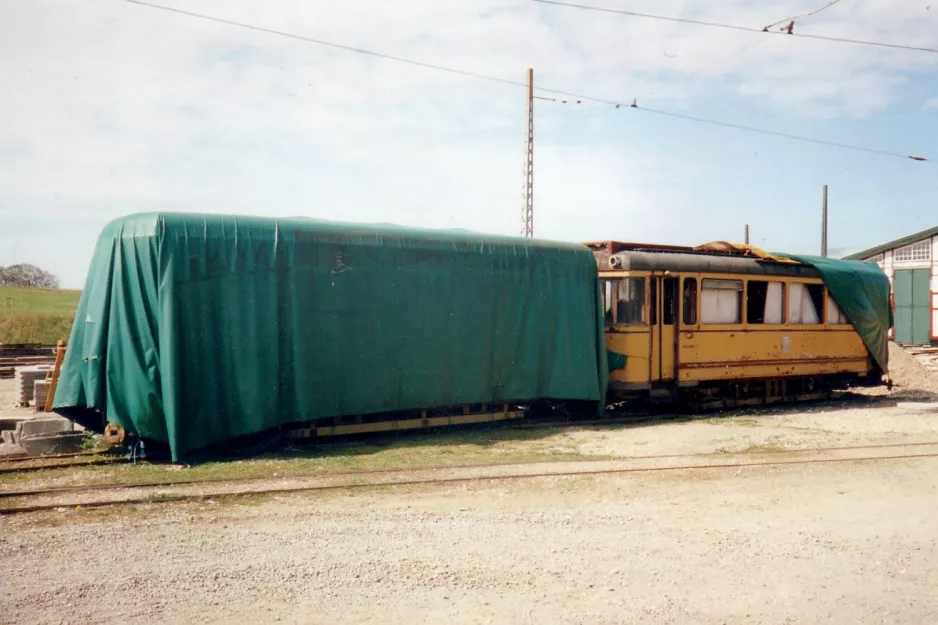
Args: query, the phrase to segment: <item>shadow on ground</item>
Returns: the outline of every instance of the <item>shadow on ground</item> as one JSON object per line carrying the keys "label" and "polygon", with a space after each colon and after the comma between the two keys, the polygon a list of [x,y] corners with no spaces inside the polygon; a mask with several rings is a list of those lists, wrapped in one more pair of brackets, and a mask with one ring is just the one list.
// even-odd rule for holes
{"label": "shadow on ground", "polygon": [[543,418],[549,423],[525,422],[501,422],[479,425],[453,426],[433,430],[388,432],[345,437],[324,442],[291,446],[281,432],[269,432],[232,442],[222,447],[192,455],[184,460],[188,464],[242,460],[247,458],[277,460],[296,458],[318,459],[362,457],[397,450],[409,450],[419,454],[422,448],[437,450],[442,447],[464,448],[468,446],[482,448],[514,442],[527,442],[548,439],[566,430],[575,429],[599,432],[657,427],[665,423],[712,421],[744,417],[748,419],[771,418],[797,413],[827,413],[853,410],[864,407],[892,407],[903,401],[930,402],[938,401],[938,393],[902,391],[883,395],[846,393],[840,399],[720,410],[692,411],[662,407],[637,414],[633,411],[608,412],[602,420],[589,412],[578,414],[557,414]]}

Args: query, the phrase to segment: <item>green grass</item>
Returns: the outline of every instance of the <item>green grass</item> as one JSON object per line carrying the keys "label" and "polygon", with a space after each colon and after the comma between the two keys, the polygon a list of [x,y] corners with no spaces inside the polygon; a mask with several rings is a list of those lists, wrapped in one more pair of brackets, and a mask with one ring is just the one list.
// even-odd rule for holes
{"label": "green grass", "polygon": [[80,291],[67,290],[30,289],[0,286],[0,343],[30,343],[53,344],[68,337],[80,296]]}
{"label": "green grass", "polygon": [[67,340],[71,329],[73,317],[59,316],[28,315],[4,316],[0,315],[0,343],[13,344],[36,344],[53,345],[61,339]]}
{"label": "green grass", "polygon": [[[169,482],[198,479],[234,479],[254,477],[290,477],[324,475],[342,472],[472,466],[491,463],[576,460],[585,458],[564,434],[548,430],[514,430],[499,428],[487,428],[480,431],[466,431],[431,433],[395,440],[385,439],[368,444],[311,446],[291,452],[282,452],[248,460],[211,461],[184,468],[171,464],[105,465],[42,470],[37,472],[0,474],[0,486],[7,488],[45,487],[59,485],[128,484],[156,481]],[[601,459],[606,457],[591,455],[590,459]]]}
{"label": "green grass", "polygon": [[12,315],[36,315],[73,316],[77,307],[81,292],[77,290],[60,290],[20,288],[0,286],[0,316],[10,315],[7,308],[7,300],[12,299]]}

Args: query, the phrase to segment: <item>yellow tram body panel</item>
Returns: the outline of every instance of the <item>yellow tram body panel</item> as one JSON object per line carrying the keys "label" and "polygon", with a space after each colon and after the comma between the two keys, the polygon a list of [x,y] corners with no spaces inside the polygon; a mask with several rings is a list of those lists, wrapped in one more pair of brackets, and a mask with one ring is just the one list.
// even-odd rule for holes
{"label": "yellow tram body panel", "polygon": [[[767,269],[752,259],[713,260],[670,251],[653,257],[648,253],[618,253],[618,267],[610,267],[610,254],[601,259],[600,270],[604,306],[607,349],[625,356],[625,366],[609,372],[611,390],[632,391],[664,386],[694,386],[706,382],[807,377],[841,374],[861,376],[869,374],[875,366],[863,341],[841,313],[817,274],[803,265],[773,265]],[[727,270],[713,270],[720,265]]]}
{"label": "yellow tram body panel", "polygon": [[840,373],[866,373],[871,366],[865,345],[852,328],[824,328],[816,331],[783,329],[761,330],[695,331],[681,332],[678,347],[678,379],[682,382],[693,381],[804,376]]}

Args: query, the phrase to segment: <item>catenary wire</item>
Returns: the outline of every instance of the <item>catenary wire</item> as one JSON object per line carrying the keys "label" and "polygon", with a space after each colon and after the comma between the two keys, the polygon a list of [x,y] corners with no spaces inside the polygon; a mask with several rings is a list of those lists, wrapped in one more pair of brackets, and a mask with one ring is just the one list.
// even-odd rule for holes
{"label": "catenary wire", "polygon": [[810,11],[806,12],[774,22],[764,27],[763,31],[767,31],[773,27],[786,22],[794,23],[795,20],[805,17],[811,16],[825,10],[841,1],[839,0],[829,0],[829,2],[823,6]]}
{"label": "catenary wire", "polygon": [[[496,83],[527,88],[526,83],[473,72],[342,44],[203,14],[138,0],[124,0],[129,3],[149,7],[182,15],[310,43],[421,67]],[[555,94],[612,106],[631,108],[663,116],[782,138],[858,151],[919,161],[929,161],[923,157],[808,137],[764,129],[663,110],[637,106],[636,100],[629,104],[614,100],[549,88],[537,87],[535,91]]]}
{"label": "catenary wire", "polygon": [[557,0],[531,0],[538,3],[587,10],[680,23],[739,31],[789,36],[833,42],[882,47],[912,51],[938,54],[938,49],[925,47],[857,39],[843,38],[816,34],[775,31],[752,27],[684,18],[643,13],[632,11],[564,2]]}

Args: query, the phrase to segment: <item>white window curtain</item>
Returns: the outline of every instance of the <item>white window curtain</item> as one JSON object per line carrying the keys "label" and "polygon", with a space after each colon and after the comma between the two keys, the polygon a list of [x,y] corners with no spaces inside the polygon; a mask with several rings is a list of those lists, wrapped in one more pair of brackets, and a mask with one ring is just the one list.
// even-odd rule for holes
{"label": "white window curtain", "polygon": [[829,295],[827,298],[827,318],[829,324],[843,325],[848,323],[846,317],[839,308],[836,302]]}
{"label": "white window curtain", "polygon": [[742,283],[737,281],[717,280],[704,280],[701,298],[701,319],[702,323],[725,324],[741,323],[741,301]]}
{"label": "white window curtain", "polygon": [[769,324],[779,324],[783,323],[784,284],[780,283],[773,283],[768,283],[764,315],[764,323]]}
{"label": "white window curtain", "polygon": [[793,324],[819,324],[820,320],[806,285],[800,284],[791,284],[789,290],[789,321]]}

